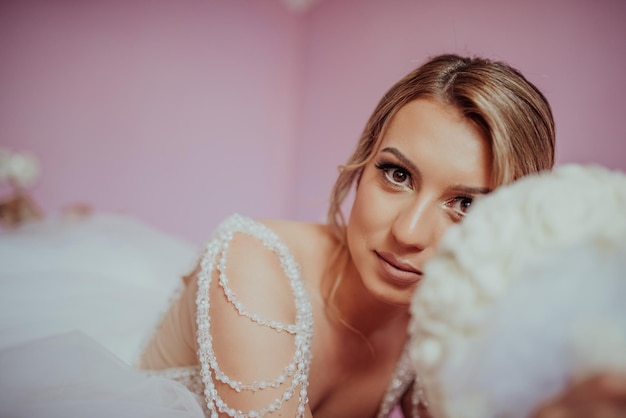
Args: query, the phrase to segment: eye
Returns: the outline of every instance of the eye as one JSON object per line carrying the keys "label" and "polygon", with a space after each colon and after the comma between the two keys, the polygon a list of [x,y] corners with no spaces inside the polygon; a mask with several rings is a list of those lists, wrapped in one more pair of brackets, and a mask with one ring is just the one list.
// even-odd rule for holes
{"label": "eye", "polygon": [[472,197],[464,196],[457,196],[451,200],[447,205],[452,208],[455,212],[461,216],[465,216],[469,210],[472,204],[474,199]]}
{"label": "eye", "polygon": [[408,181],[409,177],[408,173],[404,170],[399,168],[392,168],[394,169],[389,169],[385,171],[385,173],[389,179],[395,183],[401,184],[404,185],[404,183]]}
{"label": "eye", "polygon": [[411,177],[407,170],[401,167],[394,164],[386,163],[382,163],[376,165],[382,172],[386,180],[392,184],[398,186],[408,187],[412,187]]}

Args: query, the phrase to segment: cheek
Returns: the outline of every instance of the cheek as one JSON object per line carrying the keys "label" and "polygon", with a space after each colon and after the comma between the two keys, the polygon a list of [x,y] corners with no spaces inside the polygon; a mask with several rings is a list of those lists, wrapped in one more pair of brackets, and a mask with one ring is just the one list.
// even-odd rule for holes
{"label": "cheek", "polygon": [[426,263],[429,260],[437,253],[437,249],[441,240],[443,236],[450,226],[455,224],[444,216],[442,216],[442,219],[437,222],[434,233],[433,241],[431,245],[425,250],[423,255]]}
{"label": "cheek", "polygon": [[389,210],[384,203],[385,200],[377,186],[371,182],[362,182],[356,192],[355,197],[350,214],[348,225],[349,229],[348,233],[362,235],[369,235],[380,229],[388,222],[386,218],[389,214]]}
{"label": "cheek", "polygon": [[354,239],[355,235],[359,235],[363,228],[363,224],[368,223],[363,219],[366,214],[363,211],[363,207],[361,195],[359,192],[357,192],[353,201],[348,221],[347,230],[347,237],[350,244],[353,245],[355,240]]}

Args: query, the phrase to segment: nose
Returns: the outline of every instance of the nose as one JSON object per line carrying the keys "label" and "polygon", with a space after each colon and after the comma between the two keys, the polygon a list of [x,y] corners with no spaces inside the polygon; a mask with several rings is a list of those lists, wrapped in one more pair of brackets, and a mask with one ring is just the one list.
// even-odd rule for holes
{"label": "nose", "polygon": [[422,251],[434,245],[440,235],[441,226],[441,222],[437,205],[432,199],[424,198],[408,201],[398,213],[392,226],[392,233],[396,241],[403,246],[418,251]]}

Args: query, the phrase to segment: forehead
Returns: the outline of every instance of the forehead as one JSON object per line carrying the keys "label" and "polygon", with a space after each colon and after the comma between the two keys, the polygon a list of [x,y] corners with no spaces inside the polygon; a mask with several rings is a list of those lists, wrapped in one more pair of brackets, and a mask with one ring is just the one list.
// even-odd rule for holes
{"label": "forehead", "polygon": [[488,139],[474,122],[463,116],[455,107],[427,99],[416,99],[399,109],[387,126],[379,145],[379,152],[389,147],[396,148],[417,166],[427,168],[437,168],[445,170],[459,178],[467,178],[465,182],[478,183],[486,187],[490,183],[492,164],[492,155]]}

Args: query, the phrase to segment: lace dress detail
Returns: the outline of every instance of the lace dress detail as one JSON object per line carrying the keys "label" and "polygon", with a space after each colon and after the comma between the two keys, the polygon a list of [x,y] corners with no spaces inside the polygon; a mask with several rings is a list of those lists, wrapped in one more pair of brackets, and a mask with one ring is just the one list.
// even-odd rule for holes
{"label": "lace dress detail", "polygon": [[[196,320],[198,328],[197,334],[199,366],[182,367],[150,372],[181,382],[193,392],[205,398],[204,410],[208,417],[217,418],[219,413],[238,418],[258,418],[280,409],[284,401],[298,395],[297,417],[303,417],[308,399],[307,394],[313,332],[313,317],[311,303],[300,274],[300,269],[287,247],[271,229],[260,223],[240,215],[233,215],[222,222],[207,245],[206,250],[200,264],[201,269],[198,275],[197,310]],[[280,375],[266,381],[241,382],[230,378],[221,370],[214,352],[210,330],[211,320],[209,313],[209,287],[215,270],[219,272],[218,283],[228,300],[240,315],[259,325],[294,335],[296,347],[292,360],[285,367]],[[288,279],[295,299],[296,313],[295,323],[291,324],[268,320],[248,310],[239,300],[229,285],[226,268],[229,246],[236,233],[247,234],[261,241],[263,245],[277,255],[284,273]],[[233,409],[220,397],[214,383],[214,378],[237,391],[255,391],[287,385],[282,395],[263,408],[246,412]],[[408,346],[403,351],[376,418],[386,418],[416,377],[409,363]],[[413,416],[419,418],[417,407],[421,397],[415,389],[412,398]]]}

